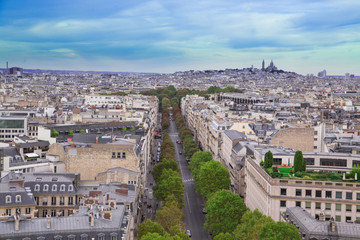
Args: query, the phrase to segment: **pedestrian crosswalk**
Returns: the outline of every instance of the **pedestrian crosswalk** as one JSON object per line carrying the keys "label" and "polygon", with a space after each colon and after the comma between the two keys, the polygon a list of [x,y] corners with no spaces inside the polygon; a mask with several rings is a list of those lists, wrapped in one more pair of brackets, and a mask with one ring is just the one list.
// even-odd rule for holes
{"label": "pedestrian crosswalk", "polygon": [[183,181],[184,183],[187,182],[191,182],[195,180],[192,179],[184,179]]}

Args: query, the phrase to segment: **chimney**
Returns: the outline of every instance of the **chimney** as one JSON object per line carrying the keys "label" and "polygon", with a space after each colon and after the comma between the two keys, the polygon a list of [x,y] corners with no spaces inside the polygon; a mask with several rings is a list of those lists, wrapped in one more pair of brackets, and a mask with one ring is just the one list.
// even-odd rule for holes
{"label": "chimney", "polygon": [[14,216],[15,222],[15,231],[19,231],[19,227],[20,217],[17,212]]}
{"label": "chimney", "polygon": [[112,214],[111,209],[105,209],[102,213],[102,217],[105,221],[106,220],[112,221]]}
{"label": "chimney", "polygon": [[104,205],[106,201],[106,198],[105,193],[102,197],[102,204]]}
{"label": "chimney", "polygon": [[74,184],[75,188],[78,188],[79,183],[80,179],[80,173],[76,173],[74,176]]}
{"label": "chimney", "polygon": [[117,208],[116,207],[116,200],[115,199],[111,199],[109,202],[109,207],[113,209]]}
{"label": "chimney", "polygon": [[335,232],[336,223],[335,222],[333,217],[331,217],[330,222],[330,230],[331,232]]}
{"label": "chimney", "polygon": [[319,215],[319,221],[325,221],[325,215],[322,211]]}
{"label": "chimney", "polygon": [[47,229],[50,229],[51,227],[51,217],[52,216],[48,215],[46,217],[46,225]]}
{"label": "chimney", "polygon": [[92,228],[94,225],[94,214],[95,213],[91,212],[89,214],[89,223]]}
{"label": "chimney", "polygon": [[116,138],[116,136],[113,136],[112,138],[112,142],[115,142]]}
{"label": "chimney", "polygon": [[96,136],[96,144],[98,144],[98,142],[99,136]]}
{"label": "chimney", "polygon": [[106,200],[109,200],[109,193],[107,193]]}

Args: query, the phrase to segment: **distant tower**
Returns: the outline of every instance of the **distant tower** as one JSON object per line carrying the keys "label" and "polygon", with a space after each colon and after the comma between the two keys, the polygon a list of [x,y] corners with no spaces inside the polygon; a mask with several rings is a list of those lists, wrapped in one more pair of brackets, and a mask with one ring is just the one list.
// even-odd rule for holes
{"label": "distant tower", "polygon": [[263,59],[262,64],[262,70],[265,70],[265,61]]}
{"label": "distant tower", "polygon": [[274,66],[273,60],[271,60],[270,64],[270,68],[273,68]]}
{"label": "distant tower", "polygon": [[8,62],[6,62],[6,68],[8,71]]}

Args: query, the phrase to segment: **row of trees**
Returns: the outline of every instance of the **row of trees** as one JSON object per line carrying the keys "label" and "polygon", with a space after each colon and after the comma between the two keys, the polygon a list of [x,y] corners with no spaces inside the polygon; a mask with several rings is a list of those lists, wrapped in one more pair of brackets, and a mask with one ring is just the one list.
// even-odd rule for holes
{"label": "row of trees", "polygon": [[[155,221],[148,220],[141,224],[137,232],[137,238],[143,240],[151,240],[155,239],[162,240],[190,240],[189,236],[185,233],[183,219],[184,221],[184,215],[181,208],[184,206],[184,187],[178,165],[174,158],[175,154],[175,149],[167,130],[170,126],[169,117],[170,100],[167,95],[162,98],[162,116],[163,139],[161,147],[161,154],[160,156],[161,162],[157,164],[153,167],[152,174],[156,184],[153,188],[155,198],[162,203],[163,206],[156,212]],[[166,90],[167,94],[173,94],[172,87]]]}

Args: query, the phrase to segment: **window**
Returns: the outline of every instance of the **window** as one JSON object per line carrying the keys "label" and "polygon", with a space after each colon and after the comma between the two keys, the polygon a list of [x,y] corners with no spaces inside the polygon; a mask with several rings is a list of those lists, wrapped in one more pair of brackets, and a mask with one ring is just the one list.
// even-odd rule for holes
{"label": "window", "polygon": [[281,200],[280,203],[280,207],[286,207],[286,201]]}
{"label": "window", "polygon": [[112,158],[116,158],[116,153],[114,152],[112,152]]}
{"label": "window", "polygon": [[5,202],[7,203],[11,203],[12,201],[10,194],[9,196],[8,194],[5,198]]}
{"label": "window", "polygon": [[53,185],[52,186],[52,191],[57,191],[57,185],[55,184]]}
{"label": "window", "polygon": [[328,221],[330,220],[331,216],[332,215],[325,215],[325,220]]}
{"label": "window", "polygon": [[296,196],[302,196],[302,190],[300,189],[296,189]]}
{"label": "window", "polygon": [[119,152],[117,152],[117,158],[120,159],[121,157],[121,153]]}
{"label": "window", "polygon": [[53,238],[56,240],[61,240],[62,238],[62,236],[58,235]]}
{"label": "window", "polygon": [[319,133],[316,131],[314,131],[314,135],[317,135]]}
{"label": "window", "polygon": [[65,191],[65,185],[63,183],[60,187],[60,191]]}
{"label": "window", "polygon": [[56,210],[51,210],[51,215],[52,217],[56,217]]}
{"label": "window", "polygon": [[360,212],[360,205],[357,205],[357,212]]}
{"label": "window", "polygon": [[331,203],[326,203],[325,206],[326,204],[325,209],[327,210],[331,210]]}
{"label": "window", "polygon": [[60,205],[64,205],[64,197],[60,197]]}
{"label": "window", "polygon": [[73,185],[69,185],[68,187],[68,191],[73,191]]}
{"label": "window", "polygon": [[336,204],[336,211],[341,211],[341,204]]}
{"label": "window", "polygon": [[6,215],[11,216],[12,214],[11,213],[11,209],[6,209]]}
{"label": "window", "polygon": [[322,191],[320,190],[316,190],[316,196],[317,198],[321,198],[322,196]]}
{"label": "window", "polygon": [[34,191],[35,190],[36,191],[40,191],[40,186],[41,185],[37,184],[36,183]]}
{"label": "window", "polygon": [[346,210],[347,212],[351,212],[352,206],[353,205],[346,205]]}
{"label": "window", "polygon": [[34,199],[37,205],[39,205],[39,197],[36,197],[35,195]]}
{"label": "window", "polygon": [[317,149],[317,146],[314,146],[314,149]]}
{"label": "window", "polygon": [[317,206],[314,208],[318,209],[321,209],[321,203],[317,202],[316,202],[315,206]]}
{"label": "window", "polygon": [[336,198],[338,199],[342,199],[342,192],[336,192]]}
{"label": "window", "polygon": [[88,235],[86,234],[81,234],[80,237],[81,240],[88,240]]}
{"label": "window", "polygon": [[281,193],[279,194],[287,196],[285,195],[287,195],[286,192],[287,194],[287,189],[285,188],[281,188]]}
{"label": "window", "polygon": [[346,222],[350,222],[351,220],[351,216],[346,216]]}
{"label": "window", "polygon": [[351,200],[352,200],[353,196],[352,192],[346,192],[346,199]]}
{"label": "window", "polygon": [[341,222],[341,216],[337,215],[335,217],[335,221],[340,222]]}
{"label": "window", "polygon": [[126,157],[126,152],[122,152],[122,158],[125,159]]}
{"label": "window", "polygon": [[56,197],[51,197],[51,205],[56,205]]}
{"label": "window", "polygon": [[49,187],[48,183],[47,185],[46,183],[43,188],[43,191],[48,191]]}
{"label": "window", "polygon": [[330,191],[326,191],[325,197],[328,198],[332,198],[332,192]]}
{"label": "window", "polygon": [[356,193],[358,194],[356,196],[358,197],[356,197],[358,201],[359,199],[360,201],[360,193]]}
{"label": "window", "polygon": [[306,202],[305,204],[305,208],[310,209],[311,207],[311,202]]}
{"label": "window", "polygon": [[98,235],[98,240],[105,240],[105,234],[101,233],[99,234]]}
{"label": "window", "polygon": [[312,190],[306,190],[306,197],[312,197]]}
{"label": "window", "polygon": [[67,236],[67,239],[70,240],[75,240],[75,235],[71,235]]}
{"label": "window", "polygon": [[31,212],[31,208],[25,208],[25,214],[30,214]]}
{"label": "window", "polygon": [[117,240],[118,238],[117,239],[118,234],[116,233],[111,233],[110,235],[110,239],[113,240]]}
{"label": "window", "polygon": [[47,215],[47,210],[45,210],[47,209],[43,210],[43,217],[46,217]]}
{"label": "window", "polygon": [[301,202],[300,201],[296,201],[296,207],[301,207]]}
{"label": "window", "polygon": [[73,205],[73,197],[68,197],[68,205]]}

